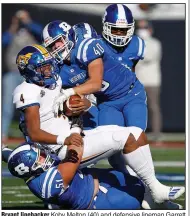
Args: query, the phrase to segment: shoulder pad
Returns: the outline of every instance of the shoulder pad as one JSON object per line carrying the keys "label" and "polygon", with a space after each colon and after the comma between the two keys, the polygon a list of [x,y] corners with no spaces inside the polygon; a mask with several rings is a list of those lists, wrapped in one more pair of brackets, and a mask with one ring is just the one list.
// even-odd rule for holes
{"label": "shoulder pad", "polygon": [[78,48],[77,54],[77,58],[80,62],[84,63],[88,63],[87,64],[96,59],[100,57],[104,54],[104,49],[101,40],[93,38],[87,38],[82,41],[81,42]]}

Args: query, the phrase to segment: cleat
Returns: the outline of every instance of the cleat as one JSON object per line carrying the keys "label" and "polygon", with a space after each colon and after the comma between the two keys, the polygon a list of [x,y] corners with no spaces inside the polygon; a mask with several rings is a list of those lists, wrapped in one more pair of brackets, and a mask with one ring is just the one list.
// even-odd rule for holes
{"label": "cleat", "polygon": [[171,187],[170,189],[169,196],[169,200],[174,200],[181,196],[185,191],[185,187]]}
{"label": "cleat", "polygon": [[165,201],[170,200],[174,200],[181,196],[185,191],[185,188],[181,186],[177,187],[170,187],[163,185],[161,183],[156,186],[158,187],[154,187],[154,190],[151,190],[151,192],[153,199],[155,203],[163,203]]}

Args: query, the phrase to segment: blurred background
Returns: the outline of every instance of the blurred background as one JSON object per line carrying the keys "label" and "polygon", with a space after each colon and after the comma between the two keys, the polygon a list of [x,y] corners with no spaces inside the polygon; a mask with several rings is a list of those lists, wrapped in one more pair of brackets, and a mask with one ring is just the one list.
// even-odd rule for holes
{"label": "blurred background", "polygon": [[[148,137],[151,142],[151,148],[156,169],[157,178],[162,181],[166,181],[170,184],[180,184],[184,185],[185,175],[185,4],[126,4],[131,10],[136,21],[136,33],[146,41],[146,48],[145,59],[137,64],[136,70],[137,76],[144,85],[147,91],[149,114],[149,119],[147,127]],[[80,22],[89,22],[101,35],[102,27],[102,16],[105,9],[109,4],[2,4],[2,132],[3,142],[10,144],[13,148],[20,143],[21,134],[18,128],[19,113],[15,111],[12,101],[12,93],[15,87],[22,81],[15,64],[16,55],[25,45],[33,43],[41,43],[41,32],[44,26],[49,22],[55,20],[63,20],[73,25]],[[13,181],[8,172],[5,168],[7,164],[3,164],[3,192],[2,204],[4,209],[25,209],[25,203],[29,208],[42,208],[42,203],[30,193],[20,180]],[[108,166],[107,161],[101,161],[98,166],[104,167]],[[184,195],[179,201],[183,206],[185,201]]]}

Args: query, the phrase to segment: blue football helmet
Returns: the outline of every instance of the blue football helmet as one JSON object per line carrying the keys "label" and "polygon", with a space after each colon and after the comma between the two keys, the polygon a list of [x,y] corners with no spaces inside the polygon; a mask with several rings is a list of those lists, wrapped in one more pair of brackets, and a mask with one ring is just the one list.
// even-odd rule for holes
{"label": "blue football helmet", "polygon": [[25,144],[22,144],[18,147],[9,155],[8,162],[8,168],[12,175],[13,175],[19,178],[27,179],[33,176],[37,176],[44,172],[53,166],[59,165],[60,161],[56,154],[52,152],[49,148],[49,147],[41,145],[37,143],[30,145],[27,143],[23,143]]}
{"label": "blue football helmet", "polygon": [[58,80],[58,76],[59,70],[55,60],[50,54],[44,47],[40,45],[35,44],[33,45],[24,47],[18,54],[16,58],[16,63],[20,72],[21,75],[25,78],[26,82],[32,83],[36,84],[40,86],[49,86],[56,85],[56,81]]}
{"label": "blue football helmet", "polygon": [[[128,7],[122,4],[112,4],[106,8],[103,18],[102,17],[103,30],[102,34],[105,39],[110,43],[115,46],[120,47],[127,45],[132,38],[132,36],[134,33],[134,29],[135,21],[134,21],[132,13]],[[122,35],[116,34],[115,31],[121,31]]]}
{"label": "blue football helmet", "polygon": [[[62,63],[62,61],[68,58],[71,51],[74,45],[74,32],[70,25],[68,23],[58,20],[56,21],[54,21],[47,24],[43,30],[43,39],[44,45],[47,49],[54,57],[59,63]],[[56,42],[61,42],[60,45],[56,45]]]}
{"label": "blue football helmet", "polygon": [[76,24],[72,27],[75,33],[75,41],[77,41],[77,39],[82,38],[80,39],[91,38],[98,38],[98,35],[96,31],[90,24],[86,23],[79,23],[77,24]]}

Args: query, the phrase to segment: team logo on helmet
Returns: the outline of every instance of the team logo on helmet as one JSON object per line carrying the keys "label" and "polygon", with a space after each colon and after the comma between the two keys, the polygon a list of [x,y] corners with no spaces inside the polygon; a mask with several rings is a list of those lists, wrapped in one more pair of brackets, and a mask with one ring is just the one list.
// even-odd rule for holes
{"label": "team logo on helmet", "polygon": [[33,53],[28,53],[25,55],[19,55],[17,61],[17,65],[22,69],[27,65],[29,60],[31,57]]}

